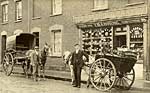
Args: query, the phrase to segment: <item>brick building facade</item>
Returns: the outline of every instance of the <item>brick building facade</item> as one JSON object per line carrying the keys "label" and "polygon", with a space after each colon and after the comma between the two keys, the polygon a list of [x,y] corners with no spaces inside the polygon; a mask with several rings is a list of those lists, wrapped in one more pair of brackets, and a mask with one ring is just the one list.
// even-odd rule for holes
{"label": "brick building facade", "polygon": [[[149,48],[147,36],[148,30],[148,20],[147,22],[148,14],[148,8],[149,2],[146,0],[1,0],[1,8],[0,30],[1,34],[6,34],[7,31],[7,36],[13,35],[14,33],[21,32],[28,32],[33,33],[37,35],[37,44],[41,48],[46,41],[51,46],[51,50],[50,57],[48,57],[47,65],[50,66],[55,65],[59,66],[63,66],[62,59],[61,57],[64,51],[68,50],[71,51],[73,50],[73,46],[76,42],[82,44],[82,33],[85,29],[89,29],[102,28],[108,27],[112,30],[113,34],[112,48],[119,47],[124,44],[129,48],[131,48],[133,42],[138,47],[143,47],[145,51],[144,50],[144,55],[150,54],[146,51]],[[136,39],[136,35],[140,38],[141,33],[142,34],[142,38],[140,42],[132,40],[130,39]],[[144,56],[144,60],[145,66],[149,60],[147,56]],[[116,42],[119,40],[121,41],[125,39],[123,44]],[[137,34],[132,36],[131,32],[136,33],[137,31]],[[145,73],[150,70],[144,69]],[[124,34],[125,38],[119,38],[123,36]],[[39,39],[39,44],[38,42]]]}

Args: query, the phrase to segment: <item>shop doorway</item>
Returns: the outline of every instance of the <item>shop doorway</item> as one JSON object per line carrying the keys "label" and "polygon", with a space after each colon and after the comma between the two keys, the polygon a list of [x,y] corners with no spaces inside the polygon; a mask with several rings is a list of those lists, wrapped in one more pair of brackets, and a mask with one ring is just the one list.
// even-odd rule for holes
{"label": "shop doorway", "polygon": [[127,43],[126,39],[127,41],[126,35],[117,35],[119,36],[115,36],[114,41],[114,48],[117,49],[115,48],[120,47],[125,46],[123,47],[127,46],[126,42]]}

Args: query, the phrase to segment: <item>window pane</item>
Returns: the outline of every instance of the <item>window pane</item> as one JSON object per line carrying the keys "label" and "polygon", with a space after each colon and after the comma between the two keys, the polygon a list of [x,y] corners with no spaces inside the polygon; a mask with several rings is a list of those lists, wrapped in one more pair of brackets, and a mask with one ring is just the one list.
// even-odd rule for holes
{"label": "window pane", "polygon": [[62,0],[52,0],[52,14],[62,14]]}
{"label": "window pane", "polygon": [[55,32],[54,33],[54,52],[56,53],[60,53],[61,51],[61,32],[59,31]]}
{"label": "window pane", "polygon": [[33,18],[36,17],[40,17],[40,12],[41,14],[40,10],[41,12],[40,8],[41,10],[41,0],[33,0]]}
{"label": "window pane", "polygon": [[61,30],[52,30],[52,36],[53,34],[51,41],[52,39],[52,41],[53,46],[52,44],[53,47],[52,49],[53,53],[51,53],[55,56],[60,56],[62,51],[61,47],[62,43]]}
{"label": "window pane", "polygon": [[8,4],[4,4],[6,5],[2,5],[2,22],[7,22],[8,20]]}
{"label": "window pane", "polygon": [[16,20],[20,20],[22,17],[22,2],[20,1],[16,1]]}

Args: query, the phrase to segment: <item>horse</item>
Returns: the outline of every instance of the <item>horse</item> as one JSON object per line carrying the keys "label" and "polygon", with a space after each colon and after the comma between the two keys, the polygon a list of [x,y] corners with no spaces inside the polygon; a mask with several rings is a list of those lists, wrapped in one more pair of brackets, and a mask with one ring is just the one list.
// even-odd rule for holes
{"label": "horse", "polygon": [[45,45],[41,51],[40,54],[40,68],[39,75],[40,77],[42,73],[42,75],[45,80],[45,66],[47,59],[47,57],[49,53],[49,49],[50,49],[48,45],[46,43]]}
{"label": "horse", "polygon": [[71,80],[71,84],[73,84],[74,80],[74,76],[73,67],[71,64],[71,61],[70,60],[72,56],[72,53],[69,51],[65,51],[62,58],[63,58],[64,61],[62,61],[66,64],[64,65],[68,65],[70,69]]}
{"label": "horse", "polygon": [[[40,59],[39,66],[39,72],[38,76],[42,77],[41,76],[41,73],[43,77],[45,80],[45,66],[48,54],[49,54],[49,46],[46,44],[43,48],[39,53],[39,61]],[[29,76],[29,70],[32,76],[32,72],[33,70],[30,60],[31,62],[31,53],[35,50],[30,49],[32,50],[28,50],[26,53],[26,63],[25,61],[26,65],[26,73],[25,74],[28,79]]]}

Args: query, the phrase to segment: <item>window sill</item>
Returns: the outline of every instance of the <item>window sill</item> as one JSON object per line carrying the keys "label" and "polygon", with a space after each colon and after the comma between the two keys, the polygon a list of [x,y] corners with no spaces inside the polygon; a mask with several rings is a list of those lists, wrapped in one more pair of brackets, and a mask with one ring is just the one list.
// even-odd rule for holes
{"label": "window sill", "polygon": [[0,24],[5,25],[9,23],[7,22],[4,22]]}
{"label": "window sill", "polygon": [[56,58],[62,58],[62,56],[58,55],[52,55],[47,57]]}
{"label": "window sill", "polygon": [[92,9],[93,12],[100,11],[108,10],[108,8],[96,8]]}
{"label": "window sill", "polygon": [[15,23],[23,22],[22,21],[22,20],[16,20]]}
{"label": "window sill", "polygon": [[144,4],[144,2],[140,2],[136,3],[126,4],[126,6],[132,6]]}
{"label": "window sill", "polygon": [[32,20],[42,19],[41,18],[41,17],[33,17]]}
{"label": "window sill", "polygon": [[59,16],[63,14],[61,14],[51,14],[50,17]]}

